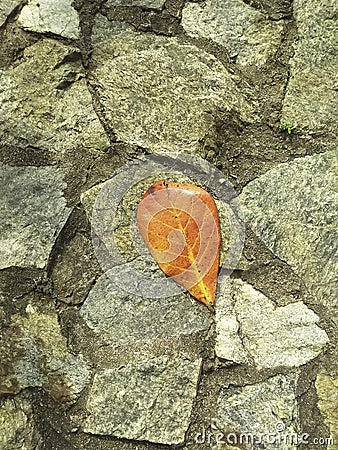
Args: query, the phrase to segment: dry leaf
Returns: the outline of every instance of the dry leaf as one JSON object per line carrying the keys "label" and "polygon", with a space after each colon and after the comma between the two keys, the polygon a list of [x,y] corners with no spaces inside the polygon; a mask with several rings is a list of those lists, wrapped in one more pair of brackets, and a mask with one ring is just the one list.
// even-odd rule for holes
{"label": "dry leaf", "polygon": [[220,253],[220,234],[217,207],[211,195],[201,188],[191,184],[176,183],[162,180],[157,182],[146,191],[138,207],[137,214],[137,221],[140,232],[151,254],[163,272],[188,290],[194,297],[208,306],[213,305],[215,299]]}

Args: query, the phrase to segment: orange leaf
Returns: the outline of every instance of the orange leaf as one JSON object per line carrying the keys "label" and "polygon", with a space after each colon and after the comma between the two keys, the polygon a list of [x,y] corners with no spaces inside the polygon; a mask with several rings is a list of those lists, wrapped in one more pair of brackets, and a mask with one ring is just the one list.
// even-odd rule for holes
{"label": "orange leaf", "polygon": [[220,234],[217,207],[212,197],[203,189],[191,184],[176,183],[162,180],[155,183],[145,193],[138,207],[137,214],[138,227],[145,243],[151,254],[163,272],[188,290],[194,297],[208,306],[214,305],[219,265],[220,249]]}

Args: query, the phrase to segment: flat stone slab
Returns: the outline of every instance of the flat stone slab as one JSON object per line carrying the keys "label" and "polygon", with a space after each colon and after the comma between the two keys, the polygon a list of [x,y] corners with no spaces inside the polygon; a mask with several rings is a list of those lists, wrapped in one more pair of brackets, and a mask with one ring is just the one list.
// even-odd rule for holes
{"label": "flat stone slab", "polygon": [[61,170],[51,166],[43,167],[34,167],[30,166],[20,167],[4,165],[0,165],[0,183],[2,195],[0,201],[0,226],[2,231],[0,239],[1,250],[0,257],[0,269],[13,266],[44,268],[54,244],[71,211],[66,205],[66,201],[63,195],[63,191],[66,186]]}
{"label": "flat stone slab", "polygon": [[97,91],[109,125],[119,141],[157,150],[166,150],[177,151],[184,148],[201,148],[203,139],[210,135],[214,136],[215,118],[217,110],[237,112],[243,121],[253,121],[253,107],[237,88],[231,76],[221,63],[212,55],[201,50],[180,38],[128,32],[122,32],[98,44],[94,49],[92,56],[93,70],[90,77],[90,82]]}
{"label": "flat stone slab", "polygon": [[326,306],[336,307],[338,303],[338,284],[337,280],[338,266],[338,217],[337,213],[338,193],[338,150],[333,150],[320,154],[297,159],[288,163],[282,163],[251,182],[245,187],[239,197],[246,223],[275,255],[287,263],[303,280],[314,296],[315,301]]}
{"label": "flat stone slab", "polygon": [[[171,298],[145,298],[125,292],[105,273],[98,280],[89,293],[87,298],[81,308],[80,313],[87,325],[107,342],[115,346],[132,344],[137,341],[167,338],[175,336],[186,335],[208,330],[211,324],[211,318],[205,306],[190,298],[189,294],[185,293]],[[152,269],[156,269],[156,263]]]}
{"label": "flat stone slab", "polygon": [[18,19],[18,24],[23,28],[28,30],[42,33],[49,32],[71,39],[78,39],[80,36],[80,30],[78,12],[72,7],[72,0],[58,0],[56,3],[55,0],[30,0],[22,9]]}
{"label": "flat stone slab", "polygon": [[336,97],[337,88],[338,44],[338,23],[336,19],[338,12],[338,3],[334,0],[294,0],[293,5],[293,14],[295,18],[299,37],[297,43],[294,56],[290,62],[290,78],[287,88],[282,111],[281,124],[291,124],[296,131],[312,133],[328,133],[337,134],[338,118],[338,113]]}
{"label": "flat stone slab", "polygon": [[1,145],[10,145],[24,149],[29,146],[44,150],[60,158],[68,151],[74,152],[85,151],[97,154],[109,146],[109,141],[101,124],[93,108],[91,95],[86,84],[85,75],[81,60],[81,54],[77,48],[64,45],[57,41],[50,39],[43,39],[24,50],[22,57],[11,66],[0,72],[0,141]]}
{"label": "flat stone slab", "polygon": [[314,312],[301,302],[292,303],[278,308],[271,300],[248,284],[236,279],[228,282],[217,300],[216,311],[216,353],[218,357],[238,363],[254,364],[258,369],[286,367],[297,367],[306,363],[320,354],[329,340],[327,333],[317,325],[319,318]]}
{"label": "flat stone slab", "polygon": [[238,64],[245,65],[254,64],[252,65],[262,66],[266,63],[268,59],[274,56],[281,42],[281,38],[283,27],[283,23],[270,20],[262,13],[241,0],[208,0],[202,3],[194,3],[190,2],[186,4],[182,12],[182,23],[183,27],[189,36],[196,37],[202,37],[210,39],[228,49],[230,56],[235,57]]}
{"label": "flat stone slab", "polygon": [[35,307],[29,304],[26,309],[26,316],[14,315],[8,328],[4,330],[4,344],[0,350],[3,372],[0,378],[0,394],[15,394],[26,387],[41,387],[59,402],[67,402],[75,400],[90,380],[90,371],[86,363],[81,355],[75,356],[70,353],[67,348],[67,340],[61,333],[57,313],[42,313]]}
{"label": "flat stone slab", "polygon": [[95,375],[89,394],[86,407],[89,415],[84,424],[84,431],[88,433],[110,435],[122,438],[166,444],[180,444],[184,442],[186,432],[188,428],[193,404],[196,394],[198,381],[201,368],[201,360],[190,361],[181,355],[171,359],[166,355],[136,364],[130,364],[114,369],[108,369]]}
{"label": "flat stone slab", "polygon": [[[242,447],[244,443],[246,448],[253,450],[272,450],[294,450],[299,447],[288,438],[295,434],[299,434],[299,416],[296,395],[297,374],[286,375],[279,374],[263,382],[244,386],[231,386],[222,390],[217,403],[216,427],[224,433],[224,442]],[[286,444],[278,442],[278,435],[286,435]],[[271,435],[276,436],[276,442],[272,441]]]}

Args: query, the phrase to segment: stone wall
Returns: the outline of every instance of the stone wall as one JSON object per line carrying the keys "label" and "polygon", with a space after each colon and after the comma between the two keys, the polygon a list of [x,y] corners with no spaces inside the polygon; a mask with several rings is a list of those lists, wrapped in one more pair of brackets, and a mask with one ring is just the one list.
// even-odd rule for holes
{"label": "stone wall", "polygon": [[[0,331],[0,449],[57,449],[150,450],[171,449],[338,449],[338,336],[337,231],[338,169],[337,132],[338,4],[333,0],[61,0],[0,0],[0,182],[2,191],[0,214]],[[135,183],[120,204],[113,228],[124,263],[109,260],[115,270],[128,266],[152,279],[161,276],[155,263],[140,256],[131,240],[132,213],[149,183],[169,175],[156,164],[151,177],[138,183],[134,169],[148,156],[171,152],[179,161],[182,153],[201,158],[220,171],[236,190],[246,228],[243,253],[231,275],[219,281],[214,314],[184,291],[169,298],[142,297],[122,288],[120,280],[110,275],[99,256],[108,250],[99,245],[93,223],[98,199],[116,170]],[[231,228],[221,207],[222,259],[226,259]],[[109,205],[118,194],[112,190],[106,199]],[[182,172],[181,179],[200,182]]]}

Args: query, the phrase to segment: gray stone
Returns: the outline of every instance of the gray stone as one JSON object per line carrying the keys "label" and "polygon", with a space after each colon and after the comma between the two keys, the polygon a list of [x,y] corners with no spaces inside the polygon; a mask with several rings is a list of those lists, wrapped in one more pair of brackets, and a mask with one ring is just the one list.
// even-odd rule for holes
{"label": "gray stone", "polygon": [[28,4],[23,7],[18,19],[18,24],[23,28],[32,31],[46,33],[44,32],[49,32],[60,35],[67,38],[78,39],[80,35],[80,30],[78,13],[72,6],[72,0],[58,0],[56,3],[55,0],[29,0]]}
{"label": "gray stone", "polygon": [[210,134],[214,134],[215,121],[214,117],[218,110],[237,112],[243,121],[253,121],[253,108],[237,89],[233,80],[222,64],[213,56],[199,49],[180,38],[126,32],[122,32],[103,42],[95,48],[92,56],[93,70],[91,74],[91,82],[100,95],[107,121],[119,141],[137,145],[155,150],[171,150],[203,148],[203,138]]}
{"label": "gray stone", "polygon": [[0,239],[1,250],[0,259],[0,269],[12,266],[25,267],[33,266],[39,268],[44,268],[47,262],[50,253],[58,235],[65,223],[72,209],[66,207],[66,201],[62,192],[66,185],[63,180],[63,175],[60,169],[51,166],[43,167],[20,167],[0,165],[0,180],[2,196],[0,202],[0,226],[2,231]]}
{"label": "gray stone", "polygon": [[123,438],[167,444],[180,444],[184,442],[186,432],[189,425],[190,417],[194,399],[196,395],[197,385],[201,368],[201,360],[191,361],[182,356],[171,358],[163,356],[135,364],[130,364],[114,369],[109,369],[95,375],[92,387],[87,401],[87,409],[90,414],[84,425],[84,431],[88,433],[111,435]]}
{"label": "gray stone", "polygon": [[109,7],[120,6],[137,6],[149,8],[154,9],[161,9],[164,5],[166,0],[108,0],[105,6]]}
{"label": "gray stone", "polygon": [[29,402],[16,398],[8,398],[0,401],[0,448],[3,450],[32,450],[37,447],[33,444],[34,435],[34,422],[32,418],[32,411]]}
{"label": "gray stone", "polygon": [[195,37],[206,37],[227,48],[231,57],[237,57],[237,63],[244,65],[252,64],[259,66],[263,66],[267,60],[275,55],[277,49],[281,42],[281,35],[283,28],[283,24],[279,22],[268,20],[265,15],[247,4],[241,0],[207,0],[206,2],[200,3],[187,3],[182,12],[182,24],[188,35]]}
{"label": "gray stone", "polygon": [[109,142],[92,106],[92,99],[87,87],[79,50],[50,39],[44,39],[25,49],[22,57],[12,66],[0,72],[0,144],[24,148],[30,146],[48,151],[61,158],[64,153],[69,152],[88,151],[96,154],[109,146]]}
{"label": "gray stone", "polygon": [[94,252],[91,240],[80,233],[76,233],[74,237],[68,242],[63,251],[58,257],[51,273],[51,279],[53,283],[53,292],[61,301],[71,304],[75,304],[82,303],[86,297],[95,280],[97,273],[100,273],[100,268]]}
{"label": "gray stone", "polygon": [[[244,444],[248,450],[255,449],[295,450],[299,446],[291,441],[293,435],[299,434],[299,416],[296,395],[296,385],[298,376],[294,374],[287,375],[278,375],[258,384],[243,386],[231,386],[222,390],[218,400],[218,408],[216,420],[216,427],[224,433],[231,431],[231,444]],[[276,436],[276,442],[273,442],[272,436]],[[282,442],[277,442],[279,434]],[[283,443],[283,435],[287,437]],[[239,441],[242,436],[242,442]],[[225,435],[230,438],[229,434]]]}
{"label": "gray stone", "polygon": [[290,63],[290,78],[287,88],[282,111],[281,123],[290,125],[302,132],[316,133],[320,132],[337,134],[338,112],[336,97],[337,88],[338,46],[338,23],[336,19],[338,12],[338,3],[334,0],[294,0],[293,5],[293,13],[296,20],[299,38],[295,50],[295,54]]}
{"label": "gray stone", "polygon": [[[104,274],[98,280],[90,292],[80,312],[88,326],[98,334],[107,342],[115,346],[128,345],[136,341],[165,338],[196,333],[200,331],[207,331],[211,324],[211,320],[204,306],[191,298],[188,294],[182,294],[172,298],[144,298],[125,292],[109,278],[108,274]],[[160,272],[156,263],[150,264],[146,262],[148,273],[155,272]]]}
{"label": "gray stone", "polygon": [[22,0],[1,0],[0,7],[0,27],[5,22],[9,14],[18,6],[22,3]]}
{"label": "gray stone", "polygon": [[298,159],[288,163],[280,164],[246,186],[239,197],[241,202],[245,219],[248,225],[274,254],[290,265],[293,270],[300,276],[315,297],[315,302],[332,307],[337,305],[338,293],[337,273],[338,273],[337,233],[338,225],[337,209],[338,193],[338,151],[330,151],[325,153]]}
{"label": "gray stone", "polygon": [[116,34],[122,31],[132,31],[134,28],[127,23],[118,21],[109,21],[106,17],[99,13],[95,17],[93,26],[91,39],[93,44],[97,44],[105,40],[110,38],[114,34]]}
{"label": "gray stone", "polygon": [[0,350],[3,371],[0,380],[0,393],[8,393],[15,394],[27,387],[36,386],[43,387],[56,401],[71,401],[75,400],[90,380],[90,372],[81,355],[75,356],[70,353],[67,348],[67,340],[61,333],[57,314],[40,312],[33,305],[29,304],[26,309],[26,316],[13,315],[11,324],[4,332],[4,344]]}
{"label": "gray stone", "polygon": [[216,311],[216,355],[224,359],[239,363],[253,362],[258,369],[285,367],[297,367],[302,365],[314,358],[323,351],[324,347],[328,342],[328,335],[315,324],[320,320],[318,316],[301,302],[292,303],[282,307],[278,307],[269,299],[250,285],[239,280],[230,280],[226,285],[217,300]]}

